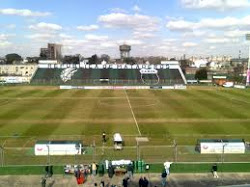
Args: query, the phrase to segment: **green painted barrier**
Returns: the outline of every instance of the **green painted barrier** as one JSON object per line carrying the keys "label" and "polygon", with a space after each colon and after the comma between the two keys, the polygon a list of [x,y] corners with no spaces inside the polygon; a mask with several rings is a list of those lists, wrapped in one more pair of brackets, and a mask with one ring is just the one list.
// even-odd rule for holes
{"label": "green painted barrier", "polygon": [[[207,173],[211,172],[212,166],[215,163],[174,163],[171,165],[170,172],[173,173]],[[3,167],[0,167],[0,175],[44,175],[45,173],[45,166],[7,166]],[[250,163],[219,163],[217,164],[218,168],[218,172],[250,172]],[[153,173],[161,173],[164,168],[163,163],[161,164],[150,164],[150,169],[146,172]],[[135,162],[135,169],[137,173],[141,173],[145,172],[145,165],[144,161],[140,160]],[[64,174],[64,166],[53,166],[53,170],[54,174]]]}

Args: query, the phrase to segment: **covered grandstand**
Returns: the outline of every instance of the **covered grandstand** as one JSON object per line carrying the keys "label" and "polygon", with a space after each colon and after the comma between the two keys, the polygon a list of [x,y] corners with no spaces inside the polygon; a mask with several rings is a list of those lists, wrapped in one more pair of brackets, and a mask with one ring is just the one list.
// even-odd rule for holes
{"label": "covered grandstand", "polygon": [[171,63],[167,64],[151,65],[129,65],[125,64],[119,65],[115,64],[109,65],[80,65],[49,65],[47,66],[43,65],[38,68],[31,82],[32,84],[45,85],[71,85],[75,86],[94,85],[101,85],[134,86],[138,85],[157,86],[163,86],[184,85],[186,84],[186,80],[182,72],[178,63]]}

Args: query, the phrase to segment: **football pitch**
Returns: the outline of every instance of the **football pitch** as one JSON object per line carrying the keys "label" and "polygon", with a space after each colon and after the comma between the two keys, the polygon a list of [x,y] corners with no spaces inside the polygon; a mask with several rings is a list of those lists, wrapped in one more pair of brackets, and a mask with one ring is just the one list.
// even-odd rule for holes
{"label": "football pitch", "polygon": [[36,140],[53,139],[64,140],[81,139],[87,145],[94,144],[101,147],[101,135],[104,130],[108,136],[109,140],[105,146],[112,146],[112,135],[118,131],[124,138],[125,142],[125,146],[136,146],[135,137],[142,136],[150,139],[144,146],[165,146],[172,145],[174,141],[179,145],[194,146],[198,139],[205,138],[240,138],[250,142],[250,90],[229,89],[210,87],[190,87],[186,90],[61,90],[57,87],[29,86],[2,86],[0,89],[0,142],[6,147],[33,147]]}

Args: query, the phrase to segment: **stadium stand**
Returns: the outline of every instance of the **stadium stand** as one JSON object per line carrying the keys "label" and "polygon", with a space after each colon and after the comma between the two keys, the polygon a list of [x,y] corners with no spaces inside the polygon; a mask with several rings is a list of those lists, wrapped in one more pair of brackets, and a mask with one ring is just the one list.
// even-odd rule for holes
{"label": "stadium stand", "polygon": [[39,84],[64,85],[122,85],[145,85],[152,86],[150,85],[165,86],[169,86],[179,84],[185,85],[186,81],[184,76],[179,67],[172,68],[158,68],[156,73],[148,73],[144,74],[140,72],[140,69],[122,68],[87,68],[77,67],[59,68],[38,68],[38,69],[31,82],[31,84]]}

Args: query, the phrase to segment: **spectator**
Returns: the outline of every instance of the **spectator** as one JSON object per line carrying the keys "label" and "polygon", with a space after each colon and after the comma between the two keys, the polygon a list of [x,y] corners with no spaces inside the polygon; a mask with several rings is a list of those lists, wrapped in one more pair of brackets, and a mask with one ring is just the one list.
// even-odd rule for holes
{"label": "spectator", "polygon": [[92,173],[95,177],[96,174],[97,168],[95,161],[92,165]]}
{"label": "spectator", "polygon": [[173,162],[165,162],[164,165],[166,172],[169,177],[170,174],[170,167]]}
{"label": "spectator", "polygon": [[214,164],[212,167],[212,171],[214,179],[215,178],[219,178],[218,173],[217,175],[217,171],[218,167],[217,169],[217,164]]}
{"label": "spectator", "polygon": [[143,187],[143,179],[144,178],[140,177],[139,182],[139,187]]}
{"label": "spectator", "polygon": [[103,131],[102,138],[104,143],[105,141],[106,143],[106,133]]}
{"label": "spectator", "polygon": [[102,180],[101,179],[100,186],[101,187],[105,187],[105,182]]}
{"label": "spectator", "polygon": [[128,187],[128,179],[130,178],[124,178],[123,181],[122,185],[123,183],[123,187]]}
{"label": "spectator", "polygon": [[46,187],[46,178],[42,178],[42,179],[41,183],[42,187]]}
{"label": "spectator", "polygon": [[129,179],[131,179],[133,176],[133,165],[130,163],[127,168],[127,171]]}
{"label": "spectator", "polygon": [[148,187],[149,182],[146,177],[144,177],[143,182],[143,187]]}
{"label": "spectator", "polygon": [[164,169],[161,175],[162,181],[161,180],[162,186],[163,187],[165,187],[167,182],[166,183],[167,175],[166,170]]}
{"label": "spectator", "polygon": [[114,174],[114,167],[111,166],[111,164],[108,168],[108,174],[109,178],[112,178]]}

